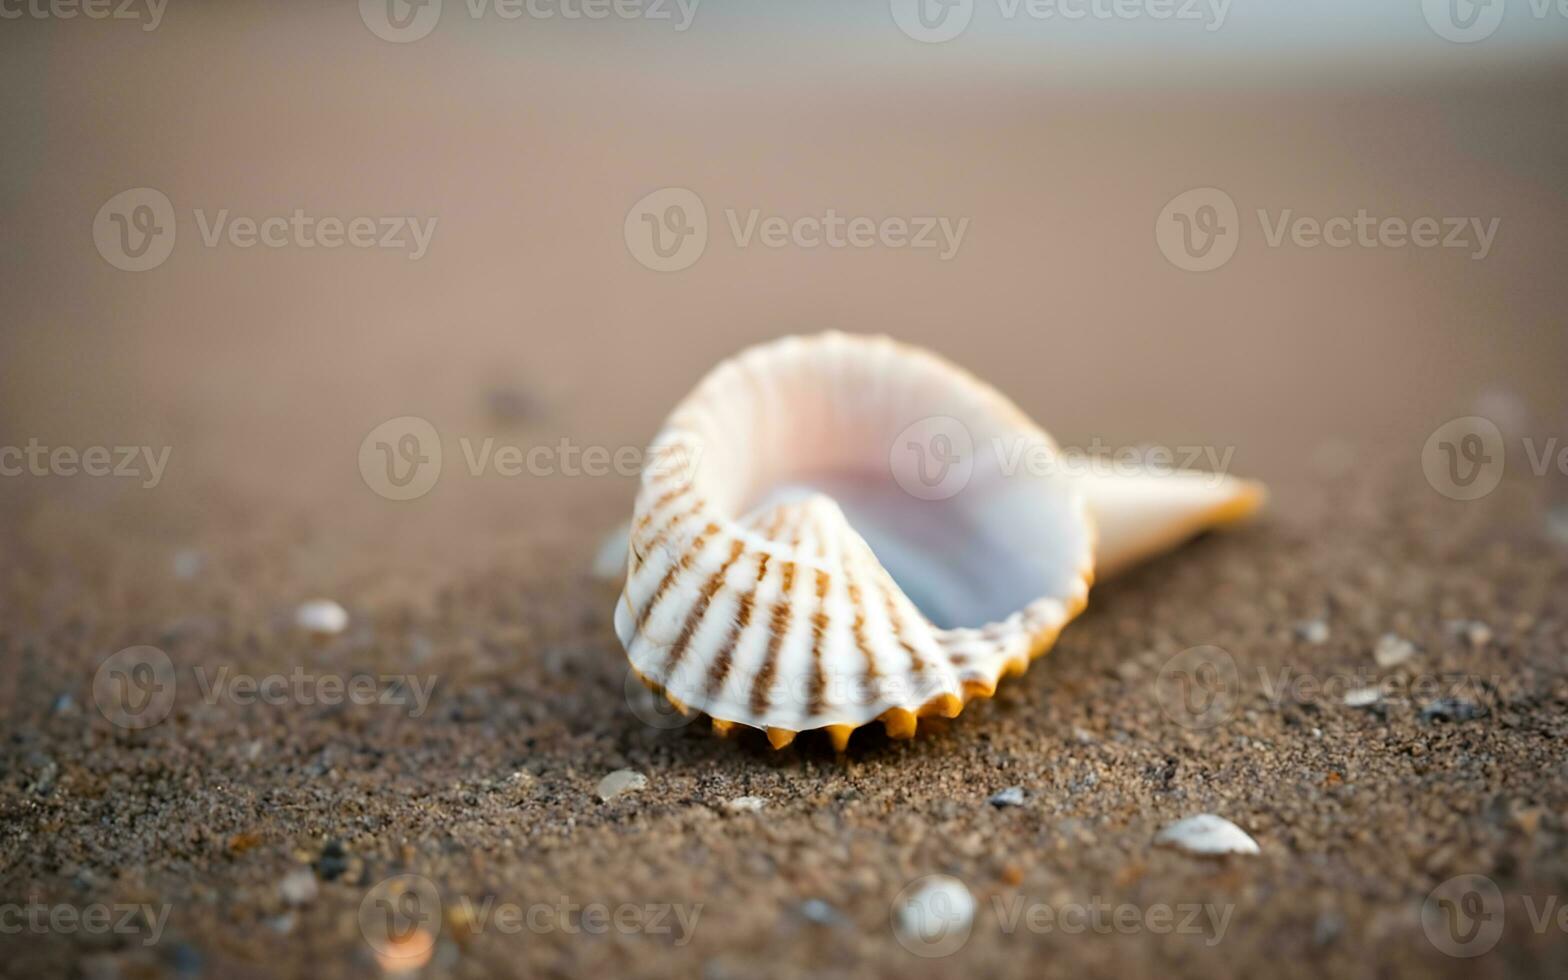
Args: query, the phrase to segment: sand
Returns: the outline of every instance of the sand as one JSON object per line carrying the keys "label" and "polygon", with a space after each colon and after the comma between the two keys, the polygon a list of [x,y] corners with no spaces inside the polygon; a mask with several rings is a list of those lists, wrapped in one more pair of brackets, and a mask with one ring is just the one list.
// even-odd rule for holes
{"label": "sand", "polygon": [[[1315,72],[1270,86],[1176,77],[1094,86],[946,57],[886,75],[826,49],[695,31],[663,56],[628,29],[625,48],[519,53],[518,33],[382,45],[349,13],[270,9],[266,23],[237,6],[183,9],[154,34],[20,26],[0,33],[6,112],[7,261],[0,264],[0,446],[170,448],[162,476],[0,478],[0,973],[18,976],[372,976],[403,964],[444,976],[1550,977],[1568,972],[1568,750],[1568,481],[1554,466],[1534,473],[1522,443],[1565,434],[1561,70],[1538,61],[1505,71]],[[776,753],[756,734],[721,741],[700,721],[670,728],[633,686],[609,621],[617,590],[589,573],[601,535],[630,514],[631,478],[469,471],[482,444],[638,450],[701,371],[749,342],[821,327],[887,332],[938,349],[999,386],[1068,445],[1207,447],[1273,491],[1263,519],[1101,585],[1052,653],[986,701],[904,743],[865,730],[841,757],[818,735]],[[1501,230],[1484,262],[1447,250],[1270,248],[1252,226],[1223,270],[1185,273],[1162,257],[1150,229],[1173,194],[1212,184],[1269,213],[1498,216]],[[724,207],[795,216],[827,208],[972,219],[958,255],[740,248],[722,236]],[[428,255],[204,246],[192,209],[440,217]],[[653,188],[700,190],[717,235],[692,269],[661,275],[639,266],[621,237],[628,207]],[[165,266],[142,274],[111,269],[86,234],[105,199],[145,183],[179,207],[180,241]],[[1495,417],[1509,442],[1507,478],[1481,501],[1448,500],[1422,475],[1422,446],[1448,418]],[[428,418],[445,448],[441,481],[417,500],[386,500],[361,478],[361,441],[389,418]],[[1210,859],[1154,846],[1163,827],[1200,812],[1234,821],[1260,853]],[[929,906],[931,933],[895,929],[913,882],[952,877]],[[298,606],[318,597],[342,604],[346,629],[314,638],[295,625]],[[157,724],[126,729],[126,707],[152,708]]]}

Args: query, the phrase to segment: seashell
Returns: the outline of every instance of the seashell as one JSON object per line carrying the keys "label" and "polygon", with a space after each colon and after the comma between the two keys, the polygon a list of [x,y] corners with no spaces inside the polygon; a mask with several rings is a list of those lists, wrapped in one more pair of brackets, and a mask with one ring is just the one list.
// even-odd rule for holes
{"label": "seashell", "polygon": [[1194,854],[1209,856],[1232,854],[1257,854],[1261,851],[1255,840],[1233,822],[1213,814],[1204,813],[1184,818],[1164,828],[1156,835],[1154,842],[1158,845],[1173,847]]}
{"label": "seashell", "polygon": [[825,729],[840,750],[854,729],[879,718],[892,737],[911,737],[921,716],[954,717],[970,699],[990,696],[1002,676],[1021,673],[1086,605],[1098,554],[1103,565],[1118,570],[1212,524],[1250,515],[1261,499],[1259,487],[1242,481],[1166,471],[1111,478],[1073,472],[1047,434],[997,391],[935,355],[885,339],[831,333],[762,344],[718,365],[674,411],[651,446],[629,533],[627,572],[614,623],[635,673],[682,710],[706,712],[721,735],[738,725],[764,730],[775,747],[787,745],[800,730]]}

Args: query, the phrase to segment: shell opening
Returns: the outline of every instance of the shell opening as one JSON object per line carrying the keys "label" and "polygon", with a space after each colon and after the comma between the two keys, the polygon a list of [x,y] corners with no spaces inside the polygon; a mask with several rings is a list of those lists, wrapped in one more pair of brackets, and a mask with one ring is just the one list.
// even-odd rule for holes
{"label": "shell opening", "polygon": [[727,364],[705,382],[698,404],[672,420],[701,446],[693,475],[699,493],[724,516],[754,515],[752,523],[767,526],[757,515],[820,493],[832,499],[900,589],[939,629],[975,628],[1007,620],[1039,598],[1076,596],[1090,546],[1082,503],[1071,484],[1048,464],[1056,449],[1046,436],[995,391],[965,375],[963,384],[954,384],[955,368],[932,357],[894,344],[841,337],[837,342],[789,345],[770,351],[765,365],[752,353]]}

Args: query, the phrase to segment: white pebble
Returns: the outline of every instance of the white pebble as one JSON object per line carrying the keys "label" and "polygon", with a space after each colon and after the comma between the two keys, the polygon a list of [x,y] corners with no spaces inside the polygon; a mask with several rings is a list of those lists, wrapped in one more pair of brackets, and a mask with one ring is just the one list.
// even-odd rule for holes
{"label": "white pebble", "polygon": [[1011,807],[1020,807],[1026,804],[1026,795],[1024,789],[1020,786],[1011,786],[997,792],[990,797],[988,802],[993,806],[998,808]]}
{"label": "white pebble", "polygon": [[1381,690],[1376,687],[1363,687],[1349,690],[1344,694],[1343,700],[1345,705],[1350,707],[1359,708],[1372,706],[1380,701],[1382,696]]}
{"label": "white pebble", "polygon": [[1474,649],[1482,649],[1493,640],[1493,634],[1489,626],[1485,622],[1470,620],[1457,620],[1448,623],[1449,632],[1456,637],[1461,637]]}
{"label": "white pebble", "polygon": [[295,623],[301,629],[307,632],[324,636],[332,636],[340,633],[347,627],[349,618],[347,611],[336,602],[328,599],[314,599],[302,603],[297,609],[295,615]]}
{"label": "white pebble", "polygon": [[635,771],[622,769],[612,772],[601,779],[597,786],[596,791],[601,800],[607,802],[625,793],[638,791],[646,787],[647,779],[644,775]]}
{"label": "white pebble", "polygon": [[1171,846],[1194,854],[1207,855],[1240,854],[1259,854],[1259,847],[1255,840],[1234,823],[1214,814],[1200,814],[1182,819],[1160,831],[1153,841],[1158,845]]}
{"label": "white pebble", "polygon": [[724,805],[727,810],[734,813],[751,812],[758,812],[766,806],[767,799],[756,796],[743,796],[728,800]]}
{"label": "white pebble", "polygon": [[279,885],[280,895],[288,905],[299,906],[308,904],[316,898],[319,890],[315,875],[311,870],[304,868],[296,868],[285,875]]}
{"label": "white pebble", "polygon": [[595,578],[608,582],[620,582],[626,574],[629,555],[630,522],[626,522],[611,530],[602,541],[594,558],[592,566],[592,573]]}
{"label": "white pebble", "polygon": [[1322,645],[1330,639],[1330,631],[1327,623],[1319,619],[1300,622],[1296,627],[1296,634],[1301,640],[1311,645]]}
{"label": "white pebble", "polygon": [[902,892],[896,907],[896,927],[902,936],[915,937],[927,943],[933,940],[933,926],[937,927],[937,935],[943,938],[961,936],[966,938],[973,921],[976,905],[972,894],[962,881],[948,875],[931,875],[921,880],[913,891]]}
{"label": "white pebble", "polygon": [[1410,642],[1392,633],[1381,636],[1374,649],[1374,659],[1379,667],[1390,668],[1403,663],[1411,658],[1416,651],[1415,646]]}

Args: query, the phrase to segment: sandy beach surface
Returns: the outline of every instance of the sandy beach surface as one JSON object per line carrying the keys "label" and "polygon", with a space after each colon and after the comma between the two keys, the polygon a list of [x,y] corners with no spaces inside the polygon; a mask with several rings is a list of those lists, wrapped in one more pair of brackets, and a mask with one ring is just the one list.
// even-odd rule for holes
{"label": "sandy beach surface", "polygon": [[[1548,63],[1323,72],[1247,86],[1200,76],[1167,85],[1092,81],[933,56],[928,70],[872,72],[822,47],[695,38],[677,57],[624,27],[602,46],[515,46],[460,33],[407,46],[381,43],[352,15],[298,9],[271,19],[241,7],[176,16],[147,37],[88,24],[23,24],[0,40],[6,131],[0,445],[46,453],[42,472],[0,478],[0,973],[25,977],[515,976],[1550,977],[1568,969],[1568,476],[1555,461],[1567,431],[1563,70]],[[1189,448],[1272,489],[1264,516],[1094,588],[1089,609],[1026,675],[906,743],[867,728],[838,756],[818,733],[783,751],[660,714],[628,675],[610,620],[617,589],[590,571],[603,534],[630,514],[634,476],[586,472],[583,450],[639,452],[669,407],[717,360],[763,338],[829,328],[888,334],[938,350],[1000,387],[1067,446]],[[725,214],[819,215],[828,206],[849,214],[967,217],[956,254],[740,245]],[[1270,246],[1256,212],[1498,220],[1489,250]],[[203,231],[227,214],[438,217],[427,251],[240,247]],[[695,190],[709,208],[709,249],[690,269],[657,274],[631,255],[622,229],[634,201],[671,185]],[[1160,253],[1155,219],[1179,191],[1223,187],[1247,224],[1234,258],[1214,272],[1184,272]],[[179,239],[161,267],[130,273],[107,263],[90,233],[101,205],[123,189],[147,186],[174,202]],[[442,447],[441,477],[417,500],[391,500],[360,470],[361,446],[380,424],[409,415],[429,421]],[[1491,493],[1456,501],[1422,468],[1444,423],[1475,414],[1494,421],[1507,453]],[[1233,821],[1259,853],[1205,858],[1155,844],[1162,828],[1201,812]],[[930,875],[956,878],[974,905],[928,902],[934,933],[899,918]],[[50,455],[55,448],[129,450],[123,475],[90,476]],[[342,605],[347,626],[323,638],[299,628],[299,605],[319,597]],[[474,461],[486,443],[544,452],[519,476]],[[600,781],[624,769],[644,779],[606,801]]]}

